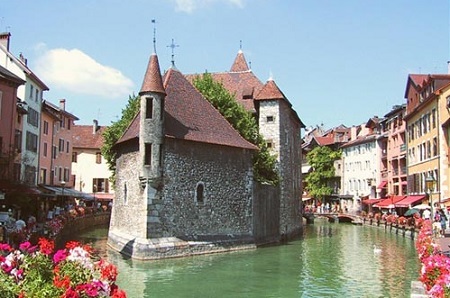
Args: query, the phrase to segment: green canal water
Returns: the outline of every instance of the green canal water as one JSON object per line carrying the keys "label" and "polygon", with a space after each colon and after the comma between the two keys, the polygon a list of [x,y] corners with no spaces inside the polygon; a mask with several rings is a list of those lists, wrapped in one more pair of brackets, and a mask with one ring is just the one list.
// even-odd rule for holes
{"label": "green canal water", "polygon": [[[98,229],[84,233],[78,240],[93,244],[100,254],[116,265],[119,271],[118,284],[131,298],[150,297],[347,297],[410,297],[411,281],[418,279],[419,265],[414,246],[414,241],[409,238],[387,232],[380,228],[334,223],[316,219],[315,225],[306,225],[302,238],[285,245],[265,247],[254,250],[156,261],[138,261],[127,259],[117,253],[106,248],[107,229]],[[383,251],[378,254],[374,253],[374,243]]]}

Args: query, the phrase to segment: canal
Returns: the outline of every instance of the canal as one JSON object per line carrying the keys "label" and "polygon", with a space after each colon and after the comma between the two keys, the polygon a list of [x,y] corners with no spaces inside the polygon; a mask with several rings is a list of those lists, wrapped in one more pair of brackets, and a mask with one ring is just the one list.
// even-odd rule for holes
{"label": "canal", "polygon": [[[139,261],[127,259],[117,253],[106,248],[107,229],[98,229],[84,233],[78,240],[90,243],[97,249],[99,254],[116,265],[119,271],[118,285],[125,290],[129,298],[152,297],[347,297],[410,297],[411,280],[418,280],[419,264],[414,246],[414,240],[386,232],[381,228],[360,226],[349,224],[329,223],[325,220],[316,219],[315,224],[305,226],[303,237],[286,245],[265,247],[255,250],[155,261]],[[374,245],[381,249],[381,253],[374,253]]]}

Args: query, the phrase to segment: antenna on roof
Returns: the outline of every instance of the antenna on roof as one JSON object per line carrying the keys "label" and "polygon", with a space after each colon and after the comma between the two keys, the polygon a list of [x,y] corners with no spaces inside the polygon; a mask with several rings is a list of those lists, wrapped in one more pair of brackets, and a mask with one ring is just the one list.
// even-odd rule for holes
{"label": "antenna on roof", "polygon": [[172,67],[175,67],[174,58],[174,49],[177,47],[179,47],[179,45],[177,45],[174,43],[174,39],[172,37],[172,43],[166,47],[170,47],[172,52],[172,57],[171,64],[172,62]]}
{"label": "antenna on roof", "polygon": [[154,52],[156,55],[156,21],[157,20],[153,19],[151,21],[153,24],[153,42]]}

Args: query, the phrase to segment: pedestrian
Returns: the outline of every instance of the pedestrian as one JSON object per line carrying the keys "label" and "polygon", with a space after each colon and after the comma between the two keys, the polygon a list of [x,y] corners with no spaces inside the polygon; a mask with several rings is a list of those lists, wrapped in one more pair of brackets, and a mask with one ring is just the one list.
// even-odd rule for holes
{"label": "pedestrian", "polygon": [[422,215],[423,219],[427,220],[431,219],[430,218],[431,213],[429,209],[426,209],[424,210]]}
{"label": "pedestrian", "polygon": [[27,223],[27,227],[31,232],[35,232],[36,230],[36,221],[37,223],[36,217],[35,217],[32,215],[31,214],[28,218]]}
{"label": "pedestrian", "polygon": [[19,218],[15,223],[16,230],[19,232],[23,230],[26,226],[26,225],[25,221],[21,218]]}
{"label": "pedestrian", "polygon": [[441,227],[441,232],[444,236],[445,232],[445,231],[447,227],[447,218],[445,214],[441,208],[439,211],[439,215]]}

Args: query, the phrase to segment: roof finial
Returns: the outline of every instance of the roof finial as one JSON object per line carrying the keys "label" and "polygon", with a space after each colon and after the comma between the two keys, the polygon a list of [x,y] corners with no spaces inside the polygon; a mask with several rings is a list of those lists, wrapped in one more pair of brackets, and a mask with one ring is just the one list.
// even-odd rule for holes
{"label": "roof finial", "polygon": [[156,55],[156,21],[157,20],[153,19],[150,21],[154,24],[153,27],[153,42],[154,52]]}
{"label": "roof finial", "polygon": [[242,40],[240,40],[240,49],[242,52]]}
{"label": "roof finial", "polygon": [[179,45],[177,45],[174,43],[174,39],[172,37],[172,43],[166,47],[170,47],[172,52],[172,57],[171,64],[172,62],[172,67],[175,67],[174,58],[174,49],[175,47],[179,47]]}

